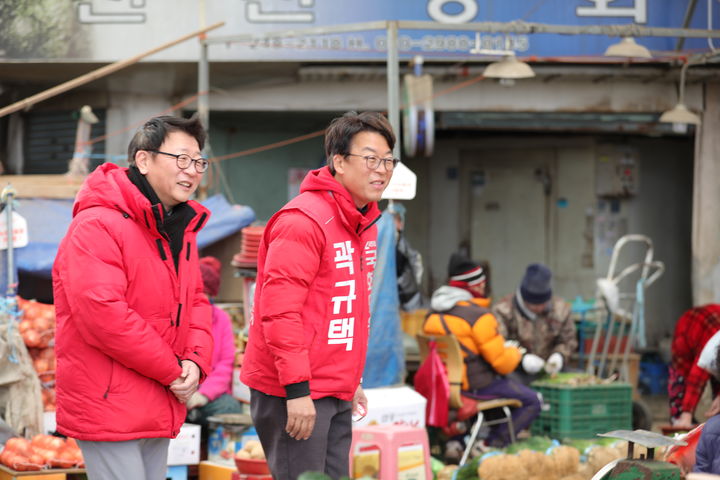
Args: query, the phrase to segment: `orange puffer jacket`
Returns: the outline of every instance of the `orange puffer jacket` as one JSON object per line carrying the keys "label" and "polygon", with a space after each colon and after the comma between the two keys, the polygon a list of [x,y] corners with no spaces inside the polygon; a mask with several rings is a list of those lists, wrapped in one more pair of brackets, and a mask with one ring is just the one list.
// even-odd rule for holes
{"label": "orange puffer jacket", "polygon": [[505,339],[498,333],[498,322],[492,313],[486,308],[487,300],[479,298],[473,298],[471,294],[465,290],[456,287],[442,286],[433,295],[431,303],[432,310],[424,323],[424,333],[431,335],[444,335],[451,332],[463,347],[463,355],[466,361],[463,371],[463,390],[475,389],[477,385],[470,385],[467,373],[467,360],[470,355],[479,355],[496,374],[505,375],[514,371],[521,359],[520,351],[515,346],[505,346]]}

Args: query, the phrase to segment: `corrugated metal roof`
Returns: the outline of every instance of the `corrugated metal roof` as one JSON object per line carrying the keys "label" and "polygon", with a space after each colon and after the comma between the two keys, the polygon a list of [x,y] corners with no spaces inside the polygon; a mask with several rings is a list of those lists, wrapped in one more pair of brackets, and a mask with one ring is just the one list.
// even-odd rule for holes
{"label": "corrugated metal roof", "polygon": [[[69,162],[73,156],[77,124],[77,111],[38,111],[25,114],[24,162],[23,169],[23,174],[61,174],[67,172]],[[106,129],[105,122],[105,110],[94,110],[99,122],[92,126],[91,138],[103,135]],[[99,142],[93,145],[93,153],[105,153],[105,142]],[[94,169],[98,162],[90,161],[90,170]]]}

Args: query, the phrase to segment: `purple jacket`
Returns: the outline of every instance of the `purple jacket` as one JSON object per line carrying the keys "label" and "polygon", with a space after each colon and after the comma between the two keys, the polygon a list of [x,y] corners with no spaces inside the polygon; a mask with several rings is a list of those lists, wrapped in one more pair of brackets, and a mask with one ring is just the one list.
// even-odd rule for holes
{"label": "purple jacket", "polygon": [[233,368],[235,360],[235,345],[231,321],[229,315],[217,306],[212,305],[212,334],[214,341],[211,364],[211,372],[197,390],[211,401],[213,401],[225,393],[232,394],[232,380]]}
{"label": "purple jacket", "polygon": [[693,471],[698,472],[709,473],[717,475],[720,474],[720,457],[717,453],[720,448],[720,415],[716,415],[707,420],[704,427],[696,449],[696,463]]}

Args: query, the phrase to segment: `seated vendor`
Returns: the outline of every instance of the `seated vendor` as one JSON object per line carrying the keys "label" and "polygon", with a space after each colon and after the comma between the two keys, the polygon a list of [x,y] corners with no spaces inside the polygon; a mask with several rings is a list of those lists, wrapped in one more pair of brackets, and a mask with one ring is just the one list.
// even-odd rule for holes
{"label": "seated vendor", "polygon": [[[498,323],[488,307],[488,301],[485,295],[486,277],[483,269],[478,262],[473,261],[460,254],[453,254],[449,263],[448,273],[449,277],[448,284],[441,287],[432,294],[431,310],[424,324],[424,333],[431,335],[445,335],[449,333],[456,337],[460,345],[465,363],[463,373],[463,394],[480,398],[512,398],[522,401],[522,407],[513,409],[512,420],[515,434],[528,427],[540,412],[540,401],[535,391],[505,376],[517,368],[522,356],[522,349],[512,342],[507,342],[498,331]],[[505,446],[510,440],[507,423],[492,426],[489,436],[484,441],[484,446]]]}
{"label": "seated vendor", "polygon": [[570,305],[561,298],[553,295],[551,282],[552,278],[551,270],[543,264],[535,263],[528,266],[521,282],[516,291],[500,300],[492,309],[500,325],[500,333],[508,339],[516,340],[526,351],[515,374],[524,384],[529,384],[543,374],[554,374],[566,367],[572,353],[577,351],[576,327],[572,318]]}

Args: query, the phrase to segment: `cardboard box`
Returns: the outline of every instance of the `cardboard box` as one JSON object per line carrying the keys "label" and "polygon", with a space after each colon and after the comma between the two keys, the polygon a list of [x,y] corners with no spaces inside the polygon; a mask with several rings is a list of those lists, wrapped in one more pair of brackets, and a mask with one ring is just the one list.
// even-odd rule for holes
{"label": "cardboard box", "polygon": [[185,423],[181,428],[180,432],[176,438],[170,440],[168,451],[168,466],[181,465],[194,465],[199,463],[200,459],[200,447],[201,429],[200,425],[191,424]]}
{"label": "cardboard box", "polygon": [[232,396],[236,399],[244,403],[250,403],[250,390],[248,386],[243,383],[240,379],[241,367],[234,367],[233,371],[232,380]]}
{"label": "cardboard box", "polygon": [[406,386],[400,387],[388,387],[363,390],[368,398],[368,414],[362,419],[353,423],[353,426],[363,426],[377,424],[399,424],[425,428],[426,399],[411,388]]}
{"label": "cardboard box", "polygon": [[53,473],[49,471],[46,474],[41,471],[33,472],[17,472],[11,473],[3,471],[0,471],[0,480],[67,480],[67,475],[63,473]]}
{"label": "cardboard box", "polygon": [[237,472],[237,468],[233,466],[222,465],[207,461],[202,461],[199,465],[199,480],[232,480],[233,474]]}
{"label": "cardboard box", "polygon": [[76,468],[70,469],[51,469],[36,471],[15,471],[9,468],[4,465],[0,464],[0,480],[66,480],[68,474],[85,474],[85,470]]}

